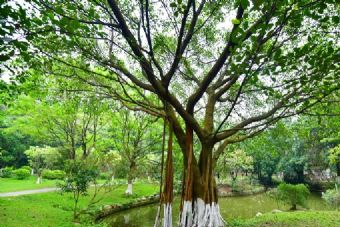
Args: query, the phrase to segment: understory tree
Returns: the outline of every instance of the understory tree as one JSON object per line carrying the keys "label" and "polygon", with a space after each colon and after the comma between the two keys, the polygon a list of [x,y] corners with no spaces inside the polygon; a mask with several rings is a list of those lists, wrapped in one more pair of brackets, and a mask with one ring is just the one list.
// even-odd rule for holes
{"label": "understory tree", "polygon": [[[93,1],[74,1],[66,2],[42,0],[34,0],[18,5],[18,33],[23,34],[30,46],[19,53],[24,56],[32,54],[32,58],[26,59],[30,65],[48,74],[57,74],[97,88],[97,92],[118,100],[130,110],[142,110],[150,114],[167,119],[181,148],[184,162],[184,177],[181,201],[181,226],[223,226],[223,220],[220,215],[214,171],[215,163],[228,145],[253,137],[281,119],[305,112],[309,108],[326,100],[331,93],[339,89],[339,45],[337,32],[339,28],[339,6],[337,0],[278,0],[262,1],[254,0],[208,1],[204,0],[166,1],[127,1],[123,0]],[[166,216],[164,226],[171,225],[171,217]],[[63,63],[63,67],[51,65],[51,61]]]}
{"label": "understory tree", "polygon": [[52,147],[44,146],[46,147],[31,147],[27,150],[25,152],[29,160],[29,162],[32,168],[36,174],[37,175],[37,179],[36,183],[41,185],[42,181],[42,173],[44,169],[51,168],[59,162],[61,161],[61,158],[59,153],[57,149]]}
{"label": "understory tree", "polygon": [[227,155],[225,159],[226,163],[230,171],[230,174],[234,185],[236,182],[236,180],[240,173],[243,172],[247,175],[250,170],[252,169],[253,163],[253,158],[245,153],[244,150],[238,149],[236,149],[236,150],[228,154]]}
{"label": "understory tree", "polygon": [[161,132],[156,122],[146,114],[141,112],[130,112],[125,109],[121,109],[120,113],[116,114],[112,120],[112,126],[110,130],[112,133],[113,149],[117,151],[123,159],[122,161],[128,165],[128,174],[127,172],[128,186],[125,193],[131,196],[132,192],[133,182],[137,174],[138,169],[143,162],[147,162],[151,157],[153,155],[160,154]]}
{"label": "understory tree", "polygon": [[257,178],[263,185],[268,186],[272,186],[273,182],[272,177],[278,170],[278,165],[280,161],[284,156],[291,148],[290,138],[292,137],[292,132],[289,128],[289,122],[284,123],[279,121],[276,125],[252,140],[248,140],[242,143],[241,146],[247,153],[253,157],[254,172],[257,176]]}
{"label": "understory tree", "polygon": [[[20,133],[31,137],[43,144],[48,144],[55,147],[59,147],[59,151],[61,152],[65,159],[70,159],[74,160],[79,157],[84,159],[95,149],[97,141],[103,127],[103,114],[107,104],[99,97],[90,94],[86,95],[80,92],[76,93],[73,89],[85,89],[78,87],[76,88],[66,80],[58,81],[54,80],[44,84],[47,88],[43,94],[35,95],[20,95],[8,111],[12,117],[9,122],[7,131]],[[52,87],[51,83],[55,84]]]}

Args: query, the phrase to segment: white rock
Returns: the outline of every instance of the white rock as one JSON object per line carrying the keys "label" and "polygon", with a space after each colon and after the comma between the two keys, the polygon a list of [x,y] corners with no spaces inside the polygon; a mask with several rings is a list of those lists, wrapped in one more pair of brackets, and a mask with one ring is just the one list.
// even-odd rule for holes
{"label": "white rock", "polygon": [[275,209],[270,212],[275,213],[279,213],[283,212],[283,211],[276,209]]}

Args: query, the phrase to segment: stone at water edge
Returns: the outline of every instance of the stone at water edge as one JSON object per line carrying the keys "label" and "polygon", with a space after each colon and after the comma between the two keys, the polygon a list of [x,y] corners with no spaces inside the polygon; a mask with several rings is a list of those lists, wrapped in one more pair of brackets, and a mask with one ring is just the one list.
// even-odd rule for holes
{"label": "stone at water edge", "polygon": [[283,212],[283,211],[276,209],[275,209],[270,212],[272,213],[279,213]]}
{"label": "stone at water edge", "polygon": [[258,217],[262,216],[263,214],[260,212],[258,212],[258,214],[257,212],[255,216]]}

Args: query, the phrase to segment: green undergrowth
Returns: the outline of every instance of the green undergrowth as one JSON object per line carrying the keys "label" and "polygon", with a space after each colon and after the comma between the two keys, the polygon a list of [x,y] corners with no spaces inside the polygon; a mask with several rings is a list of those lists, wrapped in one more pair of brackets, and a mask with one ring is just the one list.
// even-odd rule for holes
{"label": "green undergrowth", "polygon": [[[62,195],[58,192],[51,193],[46,193],[22,196],[14,197],[0,198],[0,227],[55,227],[94,226],[91,224],[83,224],[90,221],[89,216],[83,215],[80,223],[76,223],[72,222],[72,209],[73,203],[72,194],[67,193]],[[127,196],[124,194],[126,187],[126,185],[117,186],[115,190],[108,192],[101,191],[97,197],[102,199],[94,206],[101,206],[107,204],[123,204],[128,203],[139,197],[148,196],[158,192],[158,185],[139,183],[134,185],[134,196]],[[85,208],[94,192],[92,188],[89,196],[82,197],[79,202],[80,208]]]}
{"label": "green undergrowth", "polygon": [[340,212],[336,211],[297,211],[293,212],[289,212],[275,213],[265,214],[259,217],[255,217],[250,219],[244,220],[236,220],[229,223],[229,227],[340,227]]}

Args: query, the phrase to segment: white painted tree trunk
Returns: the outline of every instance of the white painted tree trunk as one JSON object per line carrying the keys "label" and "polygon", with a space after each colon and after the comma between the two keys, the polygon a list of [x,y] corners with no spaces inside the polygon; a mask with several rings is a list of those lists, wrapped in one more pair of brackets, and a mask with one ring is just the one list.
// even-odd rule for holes
{"label": "white painted tree trunk", "polygon": [[31,175],[34,175],[34,169],[32,167],[31,171]]}
{"label": "white painted tree trunk", "polygon": [[41,184],[42,182],[42,177],[40,176],[38,176],[36,183],[37,184]]}
{"label": "white painted tree trunk", "polygon": [[128,183],[128,186],[125,192],[125,194],[130,195],[132,195],[132,183]]}
{"label": "white painted tree trunk", "polygon": [[114,175],[112,175],[111,180],[112,181],[116,180],[115,179]]}
{"label": "white painted tree trunk", "polygon": [[164,212],[163,227],[172,227],[172,205],[171,203],[167,203],[165,204],[164,205]]}
{"label": "white painted tree trunk", "polygon": [[202,199],[198,198],[194,203],[194,207],[192,207],[192,201],[184,201],[183,208],[181,216],[180,225],[182,227],[222,227],[226,224],[222,217],[220,213],[219,205],[217,203],[213,202],[210,204],[205,204],[205,203]]}

